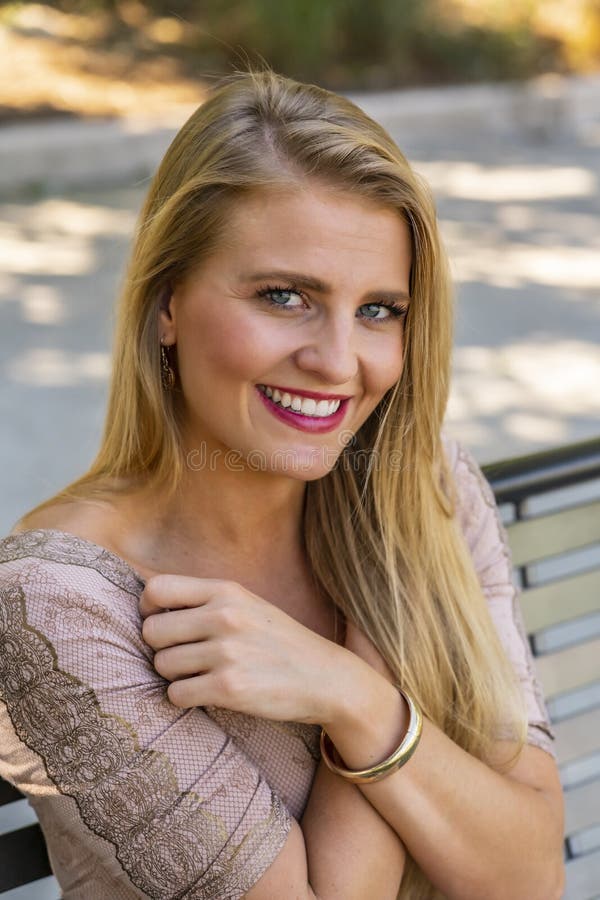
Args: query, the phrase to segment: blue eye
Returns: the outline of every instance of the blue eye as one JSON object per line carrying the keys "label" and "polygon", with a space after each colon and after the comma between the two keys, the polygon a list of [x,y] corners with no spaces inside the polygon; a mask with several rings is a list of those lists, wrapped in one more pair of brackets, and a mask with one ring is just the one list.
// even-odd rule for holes
{"label": "blue eye", "polygon": [[[381,318],[389,318],[392,314],[390,310],[380,304],[366,304],[360,307],[361,310],[367,310],[364,314],[366,318],[376,319]],[[377,314],[382,311],[385,310],[385,315],[382,317]]]}
{"label": "blue eye", "polygon": [[[406,315],[408,311],[408,307],[404,306],[385,303],[373,303],[369,304],[365,304],[359,309],[369,311],[363,316],[370,321],[383,322],[392,319],[397,319],[402,320]],[[385,315],[381,316],[377,314],[385,309]]]}
{"label": "blue eye", "polygon": [[[298,291],[291,287],[272,287],[268,286],[263,289],[257,291],[257,295],[271,305],[281,309],[298,309],[303,305],[302,296]],[[302,301],[298,304],[291,304],[287,301],[293,296],[298,297]]]}

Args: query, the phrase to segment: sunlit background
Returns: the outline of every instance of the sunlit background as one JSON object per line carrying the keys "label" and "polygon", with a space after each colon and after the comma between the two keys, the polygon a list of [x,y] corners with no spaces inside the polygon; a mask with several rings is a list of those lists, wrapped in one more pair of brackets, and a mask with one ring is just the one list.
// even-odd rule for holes
{"label": "sunlit background", "polygon": [[109,369],[113,308],[137,214],[152,171],[177,128],[204,97],[206,88],[219,74],[263,58],[281,72],[347,93],[387,127],[433,189],[455,279],[457,304],[454,379],[446,426],[484,462],[600,435],[600,7],[594,0],[489,2],[474,0],[334,0],[274,0],[155,3],[77,1],[51,4],[0,4],[0,365],[1,369],[0,528],[4,534],[20,514],[79,474],[91,460],[100,438]]}

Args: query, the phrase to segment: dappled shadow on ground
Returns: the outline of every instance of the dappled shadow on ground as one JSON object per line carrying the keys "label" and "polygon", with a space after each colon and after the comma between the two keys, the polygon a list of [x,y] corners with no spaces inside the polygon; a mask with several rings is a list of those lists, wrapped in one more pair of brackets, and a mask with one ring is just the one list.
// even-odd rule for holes
{"label": "dappled shadow on ground", "polygon": [[470,445],[481,459],[491,461],[500,457],[592,436],[600,430],[600,239],[594,224],[598,214],[598,175],[591,167],[531,165],[525,168],[489,169],[459,163],[455,173],[449,165],[436,185],[442,208],[442,225],[457,286],[457,333],[452,394],[448,412],[448,428]]}
{"label": "dappled shadow on ground", "polygon": [[3,500],[0,528],[5,533],[25,509],[54,492],[87,467],[97,448],[103,419],[110,362],[110,349],[114,304],[123,269],[128,241],[133,232],[141,191],[122,190],[116,193],[100,192],[90,196],[48,197],[38,201],[6,204],[0,208],[0,370],[5,388],[0,397],[0,411],[5,426],[0,447],[0,490]]}

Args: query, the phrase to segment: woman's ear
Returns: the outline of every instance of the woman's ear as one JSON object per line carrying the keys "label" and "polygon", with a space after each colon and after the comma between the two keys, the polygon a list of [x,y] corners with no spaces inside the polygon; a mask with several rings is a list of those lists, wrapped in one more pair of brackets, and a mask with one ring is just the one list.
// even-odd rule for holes
{"label": "woman's ear", "polygon": [[176,315],[175,292],[171,284],[165,287],[159,303],[159,311],[158,320],[159,338],[167,347],[175,343],[177,339],[176,332]]}

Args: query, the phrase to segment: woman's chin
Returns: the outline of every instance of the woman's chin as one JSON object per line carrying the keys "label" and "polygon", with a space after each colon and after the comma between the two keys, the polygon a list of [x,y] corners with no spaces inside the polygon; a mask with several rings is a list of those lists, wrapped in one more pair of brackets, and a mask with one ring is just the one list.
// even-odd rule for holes
{"label": "woman's chin", "polygon": [[274,474],[284,475],[293,479],[307,482],[317,480],[329,474],[335,466],[340,454],[324,448],[312,448],[311,450],[305,449],[297,449],[273,454],[269,468]]}

